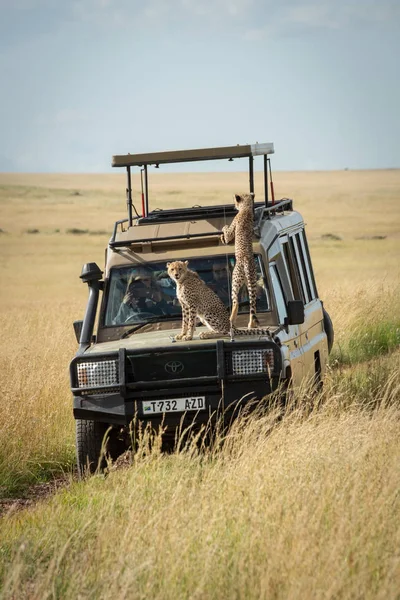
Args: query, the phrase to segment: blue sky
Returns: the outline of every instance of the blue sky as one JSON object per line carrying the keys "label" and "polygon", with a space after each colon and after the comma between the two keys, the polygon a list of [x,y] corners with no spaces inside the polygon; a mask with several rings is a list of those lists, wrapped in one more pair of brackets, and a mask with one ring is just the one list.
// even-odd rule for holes
{"label": "blue sky", "polygon": [[[118,154],[263,142],[275,143],[274,168],[284,170],[400,167],[400,0],[196,0],[9,0],[0,0],[0,171],[43,172],[110,172],[111,155]],[[225,163],[208,163],[208,169],[228,168]]]}

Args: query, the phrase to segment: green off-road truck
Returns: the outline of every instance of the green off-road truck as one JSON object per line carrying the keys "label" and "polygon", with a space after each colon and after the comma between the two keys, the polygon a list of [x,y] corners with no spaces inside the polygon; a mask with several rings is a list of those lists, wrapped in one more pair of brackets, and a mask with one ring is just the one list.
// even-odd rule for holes
{"label": "green off-road truck", "polygon": [[[259,403],[280,386],[284,387],[290,382],[297,385],[306,377],[322,384],[333,337],[332,324],[318,295],[303,219],[293,208],[293,201],[287,198],[275,201],[269,155],[274,152],[273,143],[114,156],[112,166],[127,170],[127,218],[116,222],[107,248],[104,272],[94,263],[85,263],[80,277],[89,287],[89,297],[84,319],[74,323],[79,348],[70,365],[70,373],[76,431],[78,471],[97,469],[102,453],[104,435],[108,432],[107,450],[114,459],[130,444],[132,428],[150,424],[155,430],[162,424],[165,437],[172,439],[189,425],[193,431],[221,417],[228,424],[246,405]],[[176,342],[174,338],[181,328],[181,309],[177,301],[174,283],[168,276],[166,265],[168,261],[185,260],[220,297],[230,310],[230,283],[234,263],[234,242],[225,246],[220,239],[222,227],[230,224],[236,213],[233,203],[162,210],[149,210],[148,167],[169,163],[214,160],[246,159],[249,167],[249,191],[254,193],[254,162],[257,156],[263,161],[264,179],[264,199],[254,203],[254,232],[253,247],[258,276],[257,313],[261,327],[270,329],[271,335],[249,335],[202,340],[197,335],[204,329],[198,326],[193,340]],[[139,169],[142,186],[140,215],[132,202],[132,170]],[[248,320],[249,304],[245,288],[241,291],[238,327],[245,328]]]}

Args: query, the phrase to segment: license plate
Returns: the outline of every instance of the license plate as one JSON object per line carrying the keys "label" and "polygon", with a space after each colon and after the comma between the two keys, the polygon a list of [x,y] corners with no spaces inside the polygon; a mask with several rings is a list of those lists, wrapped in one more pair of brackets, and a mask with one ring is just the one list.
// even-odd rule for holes
{"label": "license plate", "polygon": [[144,414],[153,414],[171,412],[180,412],[206,410],[205,396],[192,396],[194,397],[181,398],[165,400],[143,401],[142,405]]}

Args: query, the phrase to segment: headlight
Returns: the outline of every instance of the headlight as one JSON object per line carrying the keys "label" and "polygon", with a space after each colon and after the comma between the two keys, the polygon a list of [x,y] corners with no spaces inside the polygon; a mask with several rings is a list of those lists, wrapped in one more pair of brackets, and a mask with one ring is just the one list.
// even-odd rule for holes
{"label": "headlight", "polygon": [[247,375],[257,373],[268,373],[274,370],[274,353],[272,349],[257,349],[253,350],[232,351],[232,369],[234,375]]}
{"label": "headlight", "polygon": [[96,362],[95,361],[81,362],[77,363],[77,369],[78,385],[80,388],[93,387],[101,387],[105,386],[118,385],[119,381],[118,360],[105,360]]}

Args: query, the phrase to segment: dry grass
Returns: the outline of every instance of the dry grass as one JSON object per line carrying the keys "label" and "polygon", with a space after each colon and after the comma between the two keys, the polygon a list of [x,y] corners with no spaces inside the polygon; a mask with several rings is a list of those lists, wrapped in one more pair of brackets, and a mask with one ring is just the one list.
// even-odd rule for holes
{"label": "dry grass", "polygon": [[[0,563],[3,598],[107,598],[111,597],[166,598],[396,598],[400,583],[399,558],[399,390],[400,363],[396,330],[399,325],[399,211],[400,171],[275,174],[276,194],[295,198],[295,205],[305,217],[319,290],[334,321],[336,339],[335,356],[341,365],[329,374],[325,392],[318,405],[304,391],[301,408],[277,423],[274,413],[234,430],[222,450],[198,455],[192,450],[163,457],[155,450],[138,456],[133,468],[79,483],[71,479],[70,487],[35,508],[5,517],[0,528]],[[111,231],[114,220],[125,216],[123,176],[7,175],[0,175],[0,228],[8,233],[0,233],[0,321],[2,333],[0,356],[2,409],[0,416],[0,497],[19,492],[28,484],[50,478],[54,472],[71,472],[74,459],[74,433],[67,365],[77,349],[71,322],[83,315],[88,290],[78,279],[83,262],[95,261],[102,267],[107,235],[73,235],[65,232],[73,228]],[[159,205],[228,201],[233,191],[246,189],[246,175],[206,174],[158,175],[151,188]],[[358,350],[349,348],[349,341],[360,333]],[[358,351],[371,343],[377,347],[372,355]],[[328,232],[340,236],[342,240],[321,239]],[[356,239],[378,235],[386,239]],[[345,351],[351,360],[338,360]],[[262,190],[259,176],[256,191]]]}
{"label": "dry grass", "polygon": [[[399,235],[400,208],[397,201],[400,184],[400,170],[383,170],[379,171],[277,172],[273,175],[276,198],[286,197],[295,198],[297,209],[301,211],[309,226],[309,235],[312,240],[328,232],[351,239],[358,236],[381,235]],[[48,228],[81,227],[85,229],[109,229],[118,215],[124,215],[126,177],[120,172],[108,175],[0,174],[0,228],[16,232],[33,226],[43,231]],[[150,187],[150,208],[163,207],[167,208],[203,204],[232,202],[232,193],[248,189],[248,173],[196,173],[169,174],[155,172],[149,177]],[[255,172],[256,199],[263,199],[263,180],[261,172]],[[134,202],[140,210],[140,183],[137,174],[133,175]],[[10,212],[10,197],[14,205]],[[357,219],[351,218],[357,211]],[[56,203],[57,211],[51,210]]]}
{"label": "dry grass", "polygon": [[398,521],[400,517],[399,487],[400,483],[399,408],[392,405],[399,390],[391,383],[386,386],[385,406],[372,411],[338,409],[341,400],[305,414],[303,409],[294,410],[278,422],[273,410],[268,416],[234,427],[221,450],[199,453],[192,447],[178,454],[163,457],[154,445],[152,452],[144,445],[130,468],[84,482],[72,482],[68,488],[29,512],[6,517],[0,530],[4,563],[3,580],[3,598],[10,598],[189,598],[397,598],[400,573]]}
{"label": "dry grass", "polygon": [[24,318],[21,318],[21,311],[17,309],[8,312],[9,319],[3,319],[1,328],[3,345],[0,356],[1,392],[3,408],[0,420],[1,441],[0,446],[0,497],[19,493],[27,484],[48,479],[54,473],[59,473],[64,469],[71,470],[75,455],[73,422],[71,412],[71,398],[69,390],[68,360],[75,352],[70,323],[73,316],[65,305],[52,306],[46,301],[43,312],[36,307],[24,312]]}
{"label": "dry grass", "polygon": [[[334,281],[336,287],[354,283],[368,285],[374,280],[391,282],[395,273],[398,279],[400,250],[400,205],[398,201],[400,186],[400,170],[360,171],[288,173],[277,172],[274,177],[277,197],[292,197],[305,219],[319,285],[324,295]],[[69,289],[76,298],[76,286],[69,277],[76,276],[82,262],[92,259],[102,265],[107,235],[81,236],[67,235],[66,230],[74,228],[92,231],[108,231],[110,236],[114,220],[125,217],[125,180],[122,173],[105,175],[40,175],[0,174],[0,228],[9,233],[0,235],[1,256],[0,261],[2,291],[6,291],[10,274],[2,270],[12,263],[25,267],[23,280],[29,269],[33,280],[41,270],[39,261],[58,274],[53,284],[60,287],[60,279],[68,278]],[[247,175],[243,173],[173,174],[155,173],[150,181],[151,208],[230,202],[234,191],[247,189]],[[256,193],[261,199],[263,187],[261,173],[256,173]],[[343,239],[335,242],[321,237],[327,234],[333,234]],[[136,186],[135,202],[139,210],[140,203]],[[40,232],[33,235],[25,232],[36,228]],[[374,236],[383,236],[385,239],[368,239]],[[14,288],[12,297],[20,296]],[[139,185],[136,177],[134,186]]]}

